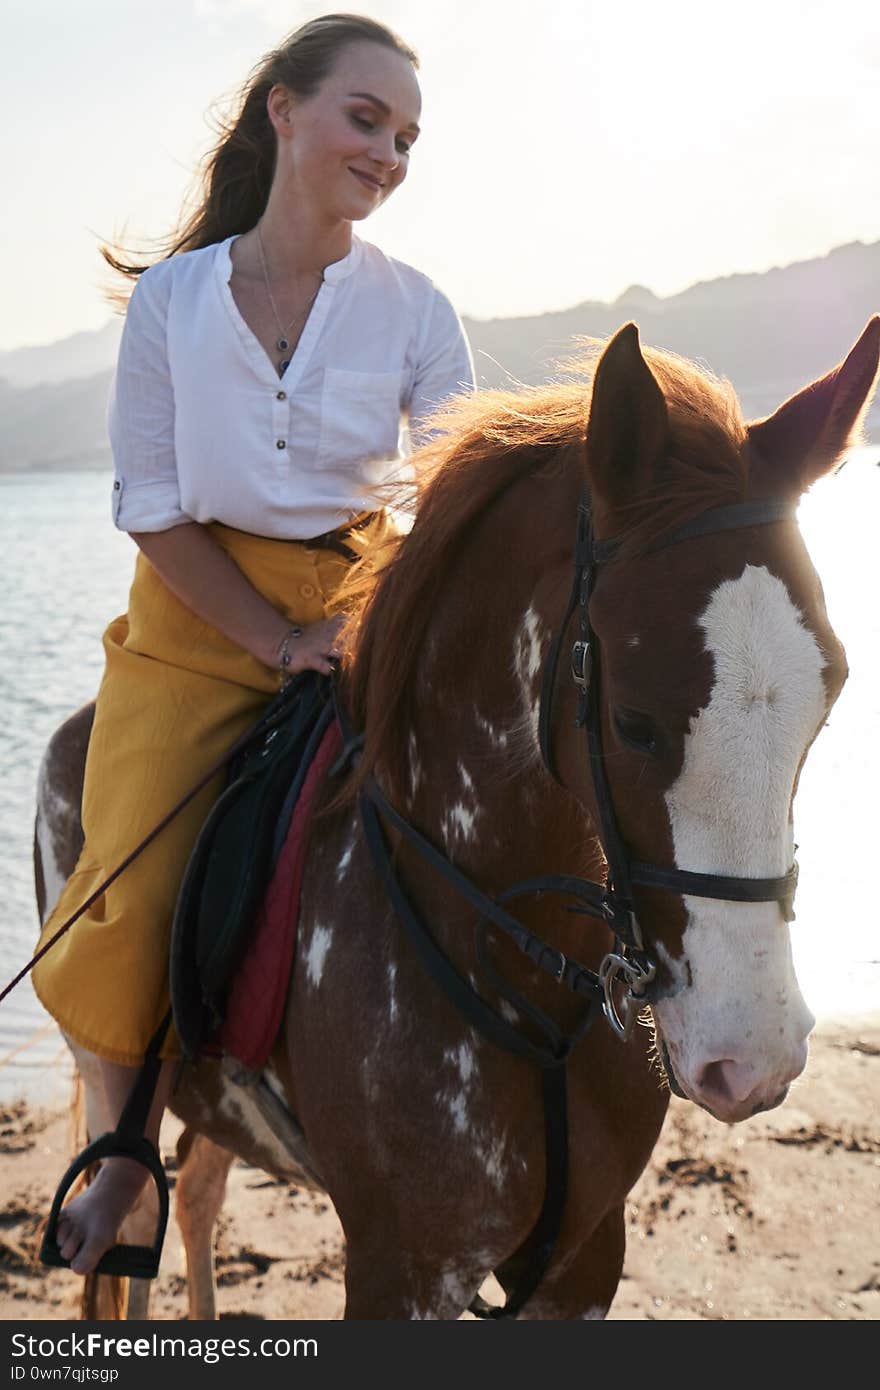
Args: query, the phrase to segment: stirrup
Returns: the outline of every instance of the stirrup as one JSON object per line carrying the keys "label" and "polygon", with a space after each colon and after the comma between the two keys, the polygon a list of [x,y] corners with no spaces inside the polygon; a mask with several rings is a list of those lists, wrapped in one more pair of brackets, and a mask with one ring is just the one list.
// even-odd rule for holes
{"label": "stirrup", "polygon": [[90,1164],[104,1158],[119,1156],[131,1158],[144,1166],[153,1177],[159,1200],[159,1214],[155,1239],[152,1246],[117,1244],[106,1250],[95,1267],[93,1273],[153,1280],[157,1275],[169,1212],[168,1186],[160,1155],[151,1142],[144,1137],[134,1138],[123,1136],[118,1131],[106,1133],[91,1143],[74,1159],[62,1178],[55,1195],[47,1222],[39,1254],[40,1261],[46,1266],[70,1268],[70,1261],[61,1255],[57,1239],[57,1226],[63,1203],[74,1182]]}

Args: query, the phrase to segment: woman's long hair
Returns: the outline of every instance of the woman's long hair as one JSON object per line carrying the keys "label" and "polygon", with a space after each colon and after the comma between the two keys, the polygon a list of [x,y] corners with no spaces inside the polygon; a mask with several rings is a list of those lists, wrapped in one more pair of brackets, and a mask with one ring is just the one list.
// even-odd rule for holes
{"label": "woman's long hair", "polygon": [[[267,96],[274,85],[282,84],[302,99],[312,95],[330,72],[342,49],[356,40],[374,42],[396,51],[418,68],[418,56],[401,38],[382,24],[360,15],[330,14],[305,23],[259,62],[239,91],[232,115],[215,117],[219,138],[201,162],[196,181],[196,209],[188,216],[184,213],[171,236],[152,242],[157,251],[147,262],[136,262],[120,247],[101,246],[101,254],[111,267],[132,282],[155,261],[216,243],[254,228],[266,207],[275,169],[276,136],[267,112]],[[132,283],[108,287],[106,296],[117,308],[124,308],[132,289]]]}

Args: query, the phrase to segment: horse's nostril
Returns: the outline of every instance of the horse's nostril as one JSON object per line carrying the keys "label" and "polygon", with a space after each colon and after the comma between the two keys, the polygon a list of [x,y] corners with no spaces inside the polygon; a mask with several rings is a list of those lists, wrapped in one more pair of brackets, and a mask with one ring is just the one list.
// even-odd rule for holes
{"label": "horse's nostril", "polygon": [[[722,1059],[706,1065],[698,1075],[697,1082],[699,1091],[708,1098],[728,1104],[740,1102],[749,1090],[749,1084],[745,1080],[743,1067],[732,1059]],[[747,1087],[743,1093],[743,1084]]]}

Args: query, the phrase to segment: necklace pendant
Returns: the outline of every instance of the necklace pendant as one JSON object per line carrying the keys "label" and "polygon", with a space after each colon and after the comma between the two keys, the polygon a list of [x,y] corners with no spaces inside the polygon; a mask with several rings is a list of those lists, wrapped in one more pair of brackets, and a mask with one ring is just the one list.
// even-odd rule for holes
{"label": "necklace pendant", "polygon": [[285,373],[290,364],[290,359],[283,359],[279,365],[279,370],[282,375]]}
{"label": "necklace pendant", "polygon": [[282,335],[277,342],[276,346],[279,351],[286,352],[289,347],[289,342],[287,338]]}

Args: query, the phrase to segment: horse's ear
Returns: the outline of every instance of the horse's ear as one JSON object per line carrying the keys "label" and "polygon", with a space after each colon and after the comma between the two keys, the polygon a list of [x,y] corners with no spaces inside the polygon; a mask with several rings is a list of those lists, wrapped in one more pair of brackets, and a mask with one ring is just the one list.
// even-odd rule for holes
{"label": "horse's ear", "polygon": [[668,439],[668,415],[663,393],[641,352],[637,325],[629,322],[619,330],[608,343],[598,363],[594,378],[587,433],[587,468],[591,489],[597,501],[612,509],[633,500],[647,483],[655,465],[665,452]]}
{"label": "horse's ear", "polygon": [[861,442],[861,425],[871,399],[880,361],[880,316],[873,316],[850,353],[836,368],[789,399],[772,416],[748,425],[749,442],[757,449],[759,464],[773,473],[775,479],[784,474],[799,493],[834,467],[844,453]]}

